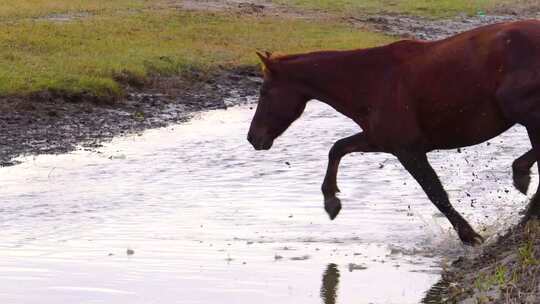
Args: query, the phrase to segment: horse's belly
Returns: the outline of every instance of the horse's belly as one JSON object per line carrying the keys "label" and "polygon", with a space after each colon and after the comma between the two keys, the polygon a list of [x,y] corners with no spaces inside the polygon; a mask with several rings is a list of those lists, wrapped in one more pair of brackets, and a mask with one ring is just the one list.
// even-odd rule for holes
{"label": "horse's belly", "polygon": [[474,145],[484,142],[499,135],[510,128],[513,124],[505,119],[494,109],[492,110],[486,109],[478,113],[462,113],[462,115],[457,115],[458,119],[453,119],[446,121],[441,121],[436,124],[432,124],[423,130],[424,134],[427,138],[431,150],[440,149],[450,149]]}

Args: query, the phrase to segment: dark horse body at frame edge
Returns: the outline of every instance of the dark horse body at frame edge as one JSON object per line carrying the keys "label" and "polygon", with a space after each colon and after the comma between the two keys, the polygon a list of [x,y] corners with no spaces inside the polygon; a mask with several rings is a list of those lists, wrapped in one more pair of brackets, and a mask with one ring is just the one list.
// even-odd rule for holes
{"label": "dark horse body at frame edge", "polygon": [[[540,157],[540,21],[530,20],[484,26],[443,40],[432,42],[405,40],[380,47],[347,51],[327,51],[275,57],[258,53],[264,65],[264,79],[257,108],[247,138],[257,151],[270,149],[275,138],[281,135],[302,113],[308,101],[314,99],[323,101],[361,126],[362,132],[337,141],[330,150],[327,170],[322,187],[326,211],[333,220],[341,209],[341,202],[336,196],[338,189],[336,179],[340,159],[346,154],[354,152],[384,152],[393,154],[421,186],[431,201],[450,221],[464,244],[475,245],[484,241],[453,207],[437,175],[427,160],[426,153],[436,149],[451,149],[478,144],[499,135],[515,124],[520,124],[526,127],[533,148],[513,162],[514,186],[525,194],[530,181],[530,168]],[[526,219],[540,216],[540,194],[529,203]]]}

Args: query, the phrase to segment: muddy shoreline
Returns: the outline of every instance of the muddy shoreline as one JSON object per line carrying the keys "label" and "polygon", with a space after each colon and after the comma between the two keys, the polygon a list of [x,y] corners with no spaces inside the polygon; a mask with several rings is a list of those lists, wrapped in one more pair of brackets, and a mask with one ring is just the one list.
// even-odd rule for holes
{"label": "muddy shoreline", "polygon": [[520,223],[510,229],[488,244],[484,245],[479,252],[461,257],[454,261],[442,274],[442,279],[428,291],[422,303],[537,303],[540,298],[540,293],[538,281],[540,271],[539,252],[540,254],[539,221],[531,221],[527,223]]}
{"label": "muddy shoreline", "polygon": [[80,146],[84,149],[93,149],[116,136],[136,133],[149,129],[186,121],[197,111],[226,108],[225,99],[232,97],[239,103],[247,102],[247,96],[255,95],[261,80],[253,68],[245,67],[231,70],[224,70],[207,75],[203,73],[194,71],[181,77],[154,77],[141,87],[126,86],[126,95],[118,100],[103,100],[90,96],[72,96],[48,92],[22,97],[5,97],[0,100],[0,166],[9,166],[18,163],[14,158],[25,155],[68,153]]}

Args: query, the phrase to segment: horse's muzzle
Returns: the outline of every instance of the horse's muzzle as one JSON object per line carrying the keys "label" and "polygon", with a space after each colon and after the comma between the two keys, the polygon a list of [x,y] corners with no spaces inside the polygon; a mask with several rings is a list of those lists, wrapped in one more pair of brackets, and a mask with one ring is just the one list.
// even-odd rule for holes
{"label": "horse's muzzle", "polygon": [[255,150],[268,150],[272,147],[273,141],[274,140],[269,140],[262,138],[256,138],[250,133],[249,132],[247,139],[252,145],[253,146]]}

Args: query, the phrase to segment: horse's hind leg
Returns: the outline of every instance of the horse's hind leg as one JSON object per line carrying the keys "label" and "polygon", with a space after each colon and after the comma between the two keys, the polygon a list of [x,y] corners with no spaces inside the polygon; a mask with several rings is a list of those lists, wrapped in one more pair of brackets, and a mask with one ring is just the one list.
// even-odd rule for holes
{"label": "horse's hind leg", "polygon": [[518,190],[524,194],[526,194],[530,183],[530,169],[536,161],[536,157],[533,148],[515,160],[512,165],[513,175],[513,181],[514,185]]}
{"label": "horse's hind leg", "polygon": [[[538,120],[538,127],[534,126],[528,126],[527,129],[530,140],[533,147],[534,154],[537,161],[537,165],[540,171],[540,122]],[[540,218],[540,185],[539,183],[536,193],[530,202],[527,210],[525,219],[527,220],[532,218],[536,218],[536,219]]]}
{"label": "horse's hind leg", "polygon": [[[513,122],[521,124],[526,127],[533,149],[534,157],[540,169],[540,134],[540,73],[536,72],[540,67],[536,68],[532,68],[511,74],[498,91],[497,96],[501,109],[506,118]],[[540,218],[540,184],[536,193],[529,205],[527,212],[526,219],[533,217]],[[527,153],[515,161],[517,162],[521,159],[529,160],[522,163],[528,165],[533,157]]]}
{"label": "horse's hind leg", "polygon": [[425,153],[416,153],[407,152],[395,154],[407,171],[411,174],[420,185],[431,201],[447,218],[451,223],[458,234],[463,243],[467,245],[480,245],[483,241],[482,237],[476,233],[466,220],[454,209],[449,200],[448,196],[441,183],[436,173],[431,166],[428,161]]}

